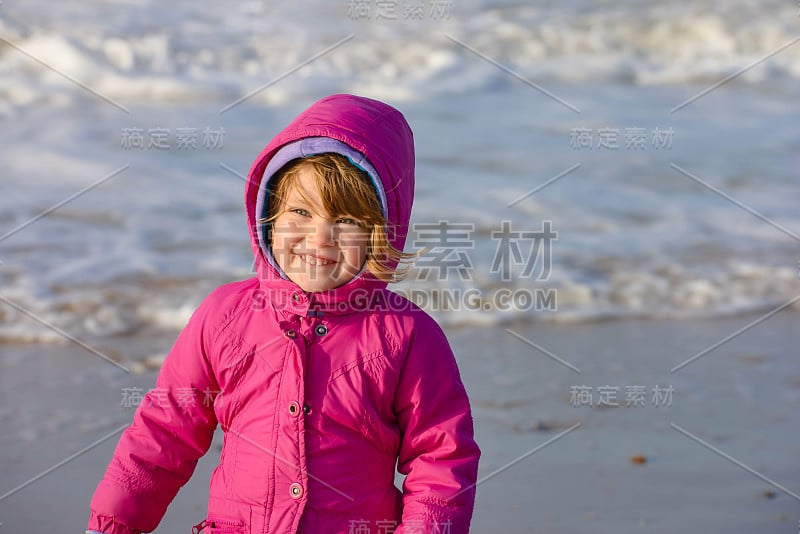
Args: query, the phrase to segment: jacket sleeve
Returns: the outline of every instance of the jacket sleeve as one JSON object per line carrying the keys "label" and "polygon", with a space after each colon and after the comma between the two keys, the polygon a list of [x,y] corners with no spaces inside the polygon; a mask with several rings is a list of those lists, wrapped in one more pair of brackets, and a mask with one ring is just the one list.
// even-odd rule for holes
{"label": "jacket sleeve", "polygon": [[394,534],[467,534],[473,511],[480,450],[474,439],[473,422],[468,398],[454,356],[444,335],[436,323],[426,316],[430,323],[416,326],[413,338],[399,381],[395,399],[395,408],[402,434],[397,470],[406,476],[403,486],[403,516]]}
{"label": "jacket sleeve", "polygon": [[212,306],[207,298],[181,333],[163,364],[154,388],[145,395],[137,409],[132,423],[123,433],[108,467],[92,498],[88,528],[110,534],[135,534],[154,531],[177,492],[190,478],[200,457],[209,449],[217,422],[210,397],[219,390],[208,359],[213,335],[207,319],[209,310]]}

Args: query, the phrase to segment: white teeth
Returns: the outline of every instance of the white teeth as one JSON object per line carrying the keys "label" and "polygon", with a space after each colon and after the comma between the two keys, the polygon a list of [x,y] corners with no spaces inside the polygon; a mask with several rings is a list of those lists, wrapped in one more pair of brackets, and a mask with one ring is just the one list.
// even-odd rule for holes
{"label": "white teeth", "polygon": [[334,261],[327,260],[313,256],[307,255],[299,255],[306,263],[317,266],[328,265],[335,263]]}

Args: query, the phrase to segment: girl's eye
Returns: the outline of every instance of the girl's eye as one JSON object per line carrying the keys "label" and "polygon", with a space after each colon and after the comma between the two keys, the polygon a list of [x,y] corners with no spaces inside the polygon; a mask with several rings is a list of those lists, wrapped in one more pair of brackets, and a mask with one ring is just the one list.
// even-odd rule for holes
{"label": "girl's eye", "polygon": [[309,214],[310,213],[306,210],[301,208],[291,208],[290,207],[289,212],[298,214],[299,215],[304,216],[308,216]]}
{"label": "girl's eye", "polygon": [[344,217],[337,219],[337,223],[344,224],[353,225],[357,225],[360,223],[356,219]]}

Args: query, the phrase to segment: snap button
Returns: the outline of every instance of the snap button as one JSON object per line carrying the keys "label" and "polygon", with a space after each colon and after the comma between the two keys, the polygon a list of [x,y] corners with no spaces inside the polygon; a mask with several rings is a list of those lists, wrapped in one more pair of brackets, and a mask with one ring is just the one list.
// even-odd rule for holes
{"label": "snap button", "polygon": [[303,493],[303,489],[301,485],[298,483],[293,483],[290,487],[290,492],[291,496],[293,499],[297,499],[301,497]]}
{"label": "snap button", "polygon": [[327,334],[328,330],[328,329],[324,324],[320,324],[315,327],[315,331],[316,335],[321,337]]}
{"label": "snap button", "polygon": [[295,330],[291,329],[285,331],[285,333],[287,337],[292,339],[296,338],[297,333],[296,332]]}
{"label": "snap button", "polygon": [[297,416],[299,413],[300,407],[298,403],[293,401],[289,404],[288,409],[289,413],[294,416]]}
{"label": "snap button", "polygon": [[311,407],[306,403],[304,403],[303,408],[304,415],[305,414],[309,414],[311,410]]}
{"label": "snap button", "polygon": [[295,293],[292,296],[292,298],[294,302],[298,302],[300,301],[300,297],[299,294]]}

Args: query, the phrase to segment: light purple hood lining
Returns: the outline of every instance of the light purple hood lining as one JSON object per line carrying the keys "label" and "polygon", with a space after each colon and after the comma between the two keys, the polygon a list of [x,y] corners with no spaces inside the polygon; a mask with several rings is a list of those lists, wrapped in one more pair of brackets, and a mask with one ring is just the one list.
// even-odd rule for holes
{"label": "light purple hood lining", "polygon": [[[324,137],[308,137],[285,145],[278,150],[270,160],[265,169],[259,185],[258,196],[256,202],[256,213],[260,219],[267,216],[268,202],[268,186],[273,176],[286,164],[292,160],[322,153],[336,153],[347,157],[352,164],[366,172],[370,177],[379,199],[383,215],[388,221],[388,211],[386,197],[381,180],[377,172],[368,160],[362,154],[345,143],[332,138]],[[267,237],[268,224],[257,224],[257,231],[260,246],[264,256],[275,270],[285,279],[290,279],[282,270],[274,259]]]}

